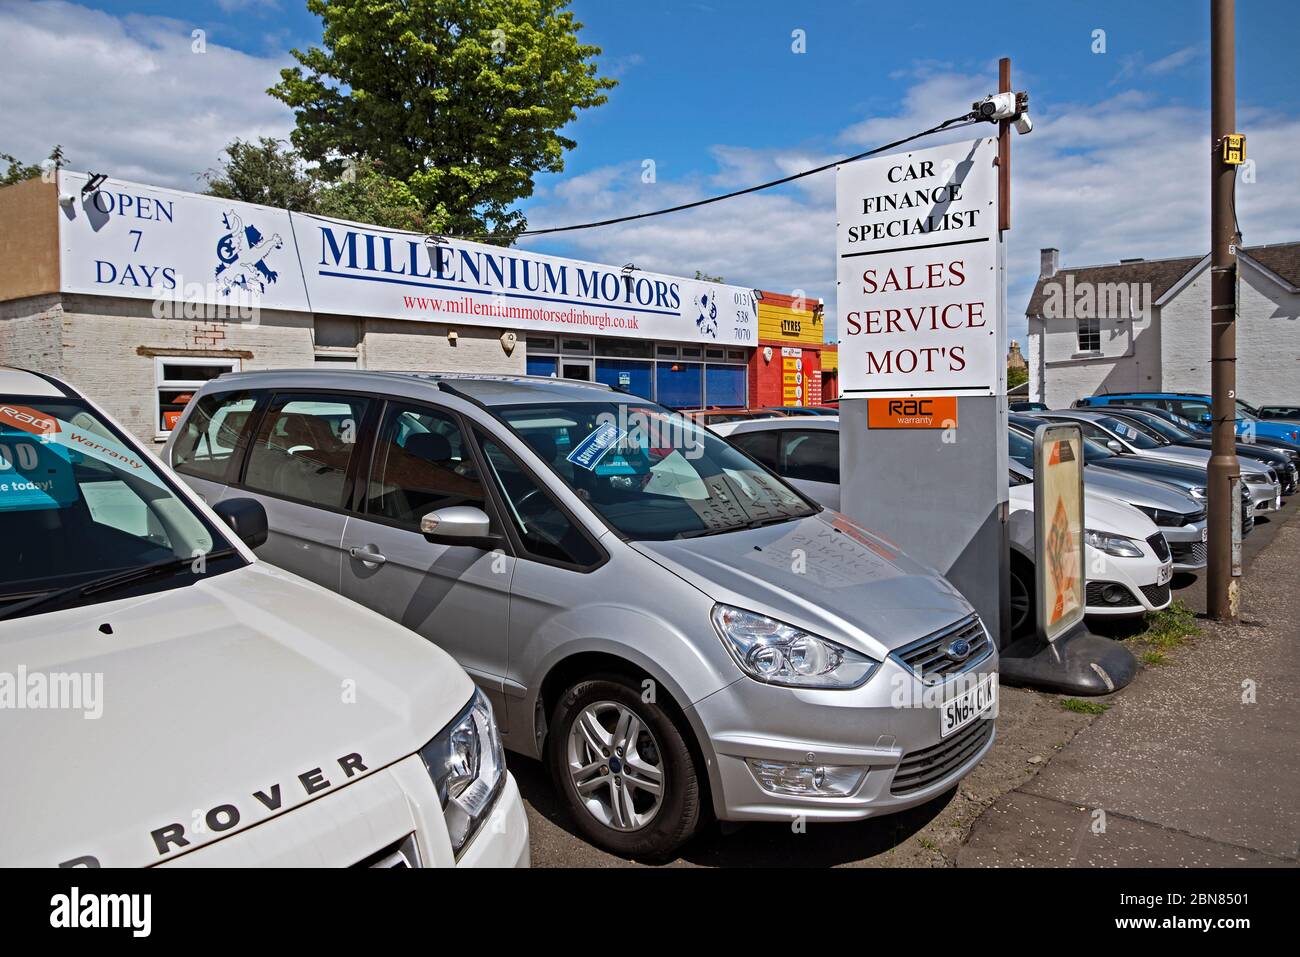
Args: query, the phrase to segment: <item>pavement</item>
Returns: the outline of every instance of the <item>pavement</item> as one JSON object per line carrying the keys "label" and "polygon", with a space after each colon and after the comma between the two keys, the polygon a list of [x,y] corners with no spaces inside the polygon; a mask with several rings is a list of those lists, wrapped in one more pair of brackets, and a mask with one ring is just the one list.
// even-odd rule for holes
{"label": "pavement", "polygon": [[[669,866],[787,866],[924,867],[979,866],[1296,866],[1300,855],[1300,710],[1291,703],[1300,684],[1300,495],[1261,523],[1244,543],[1245,570],[1241,624],[1229,627],[1200,619],[1201,634],[1169,653],[1167,665],[1144,667],[1129,688],[1095,701],[1109,706],[1102,715],[1080,714],[1062,707],[1063,696],[1003,686],[995,745],[978,767],[953,790],[910,812],[857,823],[809,824],[801,831],[784,824],[708,825]],[[509,762],[528,808],[533,866],[637,866],[597,849],[577,836],[540,763],[511,754]],[[1204,611],[1204,583],[1195,575],[1175,578],[1175,596],[1199,613]],[[1134,623],[1111,625],[1105,633],[1123,639],[1142,629]]]}
{"label": "pavement", "polygon": [[[1201,634],[1172,654],[1170,665],[1144,669],[1132,685],[1112,697],[1111,708],[1085,728],[1037,775],[995,801],[974,824],[956,859],[957,866],[1294,866],[1300,862],[1300,714],[1294,692],[1300,684],[1300,511],[1293,503],[1246,539],[1241,621],[1232,627],[1200,619]],[[1198,581],[1179,596],[1195,611],[1204,612],[1204,584]]]}

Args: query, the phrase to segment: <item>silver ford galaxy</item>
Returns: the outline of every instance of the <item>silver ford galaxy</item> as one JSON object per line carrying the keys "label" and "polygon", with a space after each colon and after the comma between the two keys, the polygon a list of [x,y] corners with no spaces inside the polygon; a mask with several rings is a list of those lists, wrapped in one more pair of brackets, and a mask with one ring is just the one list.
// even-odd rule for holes
{"label": "silver ford galaxy", "polygon": [[[856,820],[917,805],[952,788],[992,746],[997,700],[996,647],[969,603],[940,575],[838,513],[821,508],[712,432],[653,402],[593,383],[541,378],[302,370],[228,374],[202,387],[167,442],[165,458],[213,505],[226,497],[253,497],[264,503],[272,532],[261,556],[376,610],[450,651],[493,702],[507,748],[545,761],[578,827],[592,842],[621,855],[660,859],[685,842],[710,813],[723,820]],[[384,698],[383,682],[361,673],[355,691]]]}

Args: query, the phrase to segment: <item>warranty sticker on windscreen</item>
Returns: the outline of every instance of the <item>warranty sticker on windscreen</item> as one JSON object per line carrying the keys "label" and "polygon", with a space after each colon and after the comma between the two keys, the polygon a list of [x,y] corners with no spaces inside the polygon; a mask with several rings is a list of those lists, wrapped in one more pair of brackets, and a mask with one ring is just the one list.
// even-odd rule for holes
{"label": "warranty sticker on windscreen", "polygon": [[593,470],[603,457],[620,443],[627,433],[612,422],[601,423],[566,456],[566,460],[589,471]]}

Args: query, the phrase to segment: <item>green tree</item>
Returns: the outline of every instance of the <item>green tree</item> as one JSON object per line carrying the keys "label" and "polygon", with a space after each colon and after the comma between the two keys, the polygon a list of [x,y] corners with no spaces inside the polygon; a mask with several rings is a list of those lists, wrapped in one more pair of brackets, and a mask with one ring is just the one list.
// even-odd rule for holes
{"label": "green tree", "polygon": [[568,0],[308,0],[308,9],[323,20],[322,46],[292,51],[300,66],[283,69],[280,82],[268,91],[296,111],[295,146],[329,178],[338,179],[346,159],[370,158],[384,174],[406,184],[426,212],[429,228],[456,234],[490,233],[508,242],[528,225],[525,216],[510,205],[532,194],[536,173],[563,171],[565,153],[577,144],[559,132],[583,110],[603,104],[616,81],[597,75],[598,47],[579,42],[580,25],[568,9]]}
{"label": "green tree", "polygon": [[9,185],[40,176],[48,170],[57,169],[66,165],[66,159],[61,145],[56,145],[51,152],[47,160],[39,164],[24,164],[13,155],[0,152],[0,163],[7,164],[7,168],[0,176],[0,187]]}
{"label": "green tree", "polygon": [[280,140],[262,136],[255,142],[236,139],[226,146],[220,169],[211,169],[200,175],[207,184],[206,194],[222,198],[257,203],[297,211],[312,212],[316,205],[317,182],[309,174],[300,156]]}
{"label": "green tree", "polygon": [[1011,389],[1028,381],[1029,375],[1027,368],[1018,368],[1008,367],[1007,372],[1007,389]]}
{"label": "green tree", "polygon": [[725,283],[724,277],[707,274],[696,268],[694,279],[704,281],[718,283]]}
{"label": "green tree", "polygon": [[319,196],[316,211],[322,215],[397,229],[421,232],[430,231],[429,219],[419,199],[406,184],[379,172],[372,160],[363,160],[342,175],[338,181],[323,188]]}

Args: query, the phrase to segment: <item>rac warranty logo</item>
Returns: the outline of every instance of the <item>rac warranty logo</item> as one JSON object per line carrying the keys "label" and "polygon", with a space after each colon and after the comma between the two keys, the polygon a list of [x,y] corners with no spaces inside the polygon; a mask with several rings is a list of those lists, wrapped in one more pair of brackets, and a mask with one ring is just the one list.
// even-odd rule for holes
{"label": "rac warranty logo", "polygon": [[270,254],[282,248],[284,244],[279,234],[275,233],[267,240],[254,225],[245,226],[237,213],[232,210],[223,214],[222,221],[227,232],[218,239],[216,254],[219,262],[215,269],[217,284],[223,295],[229,295],[232,289],[239,289],[245,292],[265,293],[268,286],[276,282],[279,273],[266,264]]}

